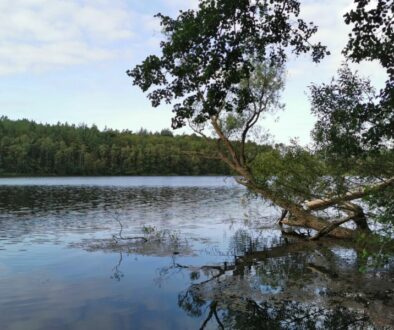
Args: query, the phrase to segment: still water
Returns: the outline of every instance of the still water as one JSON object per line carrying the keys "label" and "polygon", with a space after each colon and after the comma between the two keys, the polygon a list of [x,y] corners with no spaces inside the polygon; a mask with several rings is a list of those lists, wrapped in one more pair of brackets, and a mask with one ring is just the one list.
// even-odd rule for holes
{"label": "still water", "polygon": [[29,329],[370,329],[391,329],[394,322],[394,290],[393,269],[389,267],[364,273],[357,272],[361,262],[359,253],[343,242],[306,243],[290,237],[283,237],[275,224],[279,211],[247,193],[230,178],[216,177],[144,177],[76,178],[22,178],[0,179],[0,328],[4,330]]}

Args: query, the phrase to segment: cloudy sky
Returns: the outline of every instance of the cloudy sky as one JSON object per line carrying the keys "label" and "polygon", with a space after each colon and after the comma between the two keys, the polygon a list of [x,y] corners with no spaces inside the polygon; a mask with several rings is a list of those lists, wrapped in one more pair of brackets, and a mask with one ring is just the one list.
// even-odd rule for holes
{"label": "cloudy sky", "polygon": [[[168,107],[153,109],[142,92],[132,85],[125,71],[137,64],[151,53],[159,53],[158,45],[161,39],[159,23],[152,16],[158,12],[174,15],[181,9],[195,7],[198,0],[0,0],[0,115],[5,115],[13,119],[26,118],[49,123],[62,122],[96,124],[100,127],[137,130],[142,127],[152,131],[170,127],[171,112]],[[309,143],[309,134],[315,119],[310,115],[307,88],[312,82],[328,81],[338,68],[342,60],[341,51],[344,47],[349,29],[343,22],[342,14],[352,7],[352,0],[302,0],[302,17],[317,24],[320,28],[315,37],[328,46],[332,54],[319,65],[312,64],[309,57],[304,56],[290,61],[287,68],[287,85],[282,97],[287,107],[278,120],[268,119],[266,125],[279,142],[288,142],[290,138],[298,137],[302,143]],[[356,67],[360,72],[371,78],[377,87],[383,86],[385,75],[376,63],[364,63]]]}

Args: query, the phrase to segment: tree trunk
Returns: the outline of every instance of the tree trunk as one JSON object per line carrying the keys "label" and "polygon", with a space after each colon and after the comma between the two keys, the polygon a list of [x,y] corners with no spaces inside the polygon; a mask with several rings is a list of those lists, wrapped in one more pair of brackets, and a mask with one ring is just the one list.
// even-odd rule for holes
{"label": "tree trunk", "polygon": [[[316,239],[325,235],[337,238],[354,238],[358,232],[370,232],[365,214],[360,206],[350,202],[374,192],[382,190],[394,184],[394,177],[389,178],[382,182],[374,185],[364,186],[339,196],[335,196],[328,198],[318,199],[299,204],[287,199],[283,196],[279,196],[275,191],[271,191],[268,187],[264,187],[256,182],[243,156],[239,154],[233,144],[223,132],[217,116],[211,116],[211,123],[219,138],[217,143],[222,145],[227,151],[227,155],[218,149],[219,157],[233,170],[241,176],[236,181],[289,213],[291,217],[284,218],[285,214],[284,212],[278,224],[312,229],[317,231]],[[341,209],[348,214],[347,218],[332,221],[316,216],[312,212],[320,210],[324,210],[331,207],[336,207]],[[357,230],[341,227],[341,224],[353,220],[357,227]],[[242,151],[246,139],[241,139]]]}

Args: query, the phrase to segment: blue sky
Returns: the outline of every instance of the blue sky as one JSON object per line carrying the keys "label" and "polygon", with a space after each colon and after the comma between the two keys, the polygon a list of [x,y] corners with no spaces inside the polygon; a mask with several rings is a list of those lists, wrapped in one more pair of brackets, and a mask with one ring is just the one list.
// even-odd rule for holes
{"label": "blue sky", "polygon": [[[132,85],[125,71],[137,64],[151,53],[159,53],[160,27],[153,15],[159,12],[175,16],[179,9],[195,8],[198,0],[1,0],[0,5],[0,115],[5,115],[13,119],[26,118],[49,123],[62,122],[96,124],[101,128],[107,127],[137,131],[141,126],[150,130],[159,130],[170,127],[171,110],[164,106],[154,110],[142,92]],[[303,0],[300,15],[307,20],[315,22],[320,28],[315,38],[328,45],[332,55],[318,65],[312,64],[309,57],[303,56],[297,59],[291,59],[287,67],[287,85],[282,97],[287,109],[279,115],[279,120],[270,117],[262,126],[268,127],[278,142],[288,142],[290,138],[298,137],[303,145],[310,141],[309,134],[315,120],[311,114],[307,93],[310,83],[327,81],[334,75],[342,60],[341,51],[344,47],[349,29],[343,22],[342,14],[352,7],[352,0]],[[383,85],[386,76],[377,63],[363,63],[355,67],[364,75],[369,76],[378,88]]]}

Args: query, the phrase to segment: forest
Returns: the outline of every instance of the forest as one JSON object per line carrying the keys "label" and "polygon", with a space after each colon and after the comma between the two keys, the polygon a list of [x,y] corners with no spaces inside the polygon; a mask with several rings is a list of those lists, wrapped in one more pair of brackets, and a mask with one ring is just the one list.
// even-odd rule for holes
{"label": "forest", "polygon": [[230,171],[224,163],[215,158],[199,157],[200,153],[209,154],[214,146],[208,143],[198,136],[192,135],[173,135],[171,130],[164,129],[160,132],[152,133],[142,128],[137,134],[127,130],[121,131],[109,129],[99,130],[96,126],[61,124],[52,125],[36,123],[25,119],[21,120],[11,120],[6,117],[0,117],[0,176],[13,175],[220,175],[229,175]]}
{"label": "forest", "polygon": [[[253,329],[394,329],[394,0],[315,1],[303,0],[69,1],[9,1],[6,7],[18,7],[3,16],[5,35],[9,24],[16,22],[15,30],[2,44],[8,47],[14,39],[22,42],[0,69],[0,75],[14,69],[17,75],[1,86],[11,85],[11,97],[0,101],[0,313],[1,330],[26,329],[160,329]],[[159,124],[159,110],[172,112],[172,119],[155,133],[138,127]],[[22,67],[12,68],[13,59],[32,56],[47,64],[29,62],[24,73]],[[295,138],[284,144],[273,136],[297,136],[301,130],[310,137],[307,145]],[[57,112],[65,119],[78,118],[76,123],[47,123]],[[127,116],[124,111],[144,108],[145,100],[151,103],[145,121],[141,111]],[[103,128],[113,120],[124,123],[123,130]],[[278,120],[290,120],[280,133],[272,123]],[[69,66],[50,70],[53,64],[66,59]],[[310,130],[306,126],[309,118],[315,121]],[[69,10],[70,18],[62,18]]]}

